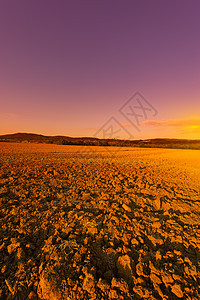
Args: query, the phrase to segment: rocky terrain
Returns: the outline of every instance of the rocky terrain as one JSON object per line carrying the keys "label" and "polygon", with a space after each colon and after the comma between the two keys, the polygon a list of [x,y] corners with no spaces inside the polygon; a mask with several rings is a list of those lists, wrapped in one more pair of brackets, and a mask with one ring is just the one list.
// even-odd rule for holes
{"label": "rocky terrain", "polygon": [[44,299],[48,300],[97,299],[102,300],[121,299],[200,299],[200,162],[200,150],[187,150],[119,148],[90,147],[87,152],[84,147],[51,145],[0,143],[0,299]]}

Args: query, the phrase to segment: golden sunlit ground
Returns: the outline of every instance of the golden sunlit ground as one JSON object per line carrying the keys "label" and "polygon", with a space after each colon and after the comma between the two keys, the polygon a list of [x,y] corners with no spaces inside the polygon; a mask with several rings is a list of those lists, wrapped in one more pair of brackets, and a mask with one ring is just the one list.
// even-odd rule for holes
{"label": "golden sunlit ground", "polygon": [[0,299],[69,299],[170,299],[200,299],[200,150],[153,149],[67,146],[20,143],[0,143],[0,199],[1,203],[0,220]]}

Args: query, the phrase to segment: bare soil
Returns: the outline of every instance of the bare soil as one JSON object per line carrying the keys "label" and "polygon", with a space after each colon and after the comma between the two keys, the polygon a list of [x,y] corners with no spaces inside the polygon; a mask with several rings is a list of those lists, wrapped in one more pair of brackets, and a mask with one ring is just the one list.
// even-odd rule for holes
{"label": "bare soil", "polygon": [[161,149],[114,148],[67,146],[14,143],[0,143],[0,299],[44,299],[49,300],[92,299],[107,300],[116,299],[200,299],[200,151]]}

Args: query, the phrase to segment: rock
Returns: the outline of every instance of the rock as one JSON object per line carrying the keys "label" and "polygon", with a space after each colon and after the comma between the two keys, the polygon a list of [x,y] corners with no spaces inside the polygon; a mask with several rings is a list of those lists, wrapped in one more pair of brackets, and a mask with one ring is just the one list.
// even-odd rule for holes
{"label": "rock", "polygon": [[130,212],[132,211],[130,207],[128,205],[124,204],[123,203],[122,207],[125,211]]}
{"label": "rock", "polygon": [[143,264],[139,261],[137,265],[136,266],[136,272],[138,276],[144,276],[143,268]]}
{"label": "rock", "polygon": [[121,290],[122,292],[127,293],[128,293],[129,290],[128,285],[125,281],[121,280],[120,281],[118,280],[114,277],[111,282],[111,288],[117,288]]}
{"label": "rock", "polygon": [[185,274],[187,274],[189,276],[193,276],[195,279],[197,276],[197,271],[195,265],[190,265],[189,267],[187,266],[184,267]]}
{"label": "rock", "polygon": [[160,284],[163,282],[161,280],[156,274],[152,273],[151,272],[150,277],[151,281],[155,284],[156,282],[156,284]]}
{"label": "rock", "polygon": [[13,294],[14,290],[12,285],[9,279],[5,279],[5,282],[10,292]]}
{"label": "rock", "polygon": [[162,258],[162,256],[159,250],[157,250],[156,253],[156,260],[161,260]]}
{"label": "rock", "polygon": [[32,291],[31,291],[28,296],[28,299],[33,300],[34,300],[38,299],[37,295]]}
{"label": "rock", "polygon": [[53,269],[49,269],[44,271],[43,271],[40,277],[39,287],[38,294],[41,299],[49,300],[54,299],[54,300],[58,300],[62,299],[62,294],[61,290],[58,285],[59,278],[58,275]]}
{"label": "rock", "polygon": [[135,278],[135,284],[138,285],[142,285],[140,286],[145,285],[145,281],[143,276],[139,276],[139,278],[138,276],[136,280]]}
{"label": "rock", "polygon": [[15,242],[7,246],[8,253],[10,254],[14,251],[19,247],[20,247],[20,243],[19,242]]}
{"label": "rock", "polygon": [[23,250],[20,246],[17,250],[17,257],[19,260],[23,260],[25,257],[25,255]]}
{"label": "rock", "polygon": [[131,258],[127,255],[122,255],[124,256],[120,256],[117,261],[117,267],[119,275],[126,281],[129,283],[132,283],[133,279],[133,272],[131,266]]}
{"label": "rock", "polygon": [[183,293],[181,289],[181,286],[179,284],[175,284],[174,286],[173,284],[171,291],[172,289],[172,293],[174,293],[178,298],[182,298],[183,297]]}
{"label": "rock", "polygon": [[153,273],[160,276],[160,272],[161,273],[159,269],[158,270],[150,260],[149,263],[149,267],[151,271],[151,273]]}
{"label": "rock", "polygon": [[140,286],[135,286],[133,289],[133,290],[136,294],[137,296],[132,299],[139,299],[137,300],[146,299],[150,299],[155,300],[155,298],[153,298],[148,290],[149,289],[144,288]]}
{"label": "rock", "polygon": [[173,274],[172,277],[173,275],[174,280],[182,281],[182,280],[181,276],[177,274]]}
{"label": "rock", "polygon": [[3,242],[0,246],[0,251],[5,247],[5,243]]}
{"label": "rock", "polygon": [[161,223],[158,221],[152,223],[152,227],[157,229],[161,227]]}
{"label": "rock", "polygon": [[165,212],[169,211],[170,207],[171,209],[170,203],[164,202],[162,202],[162,207]]}
{"label": "rock", "polygon": [[157,196],[156,199],[153,200],[153,205],[154,209],[159,210],[160,210],[161,206],[161,202],[160,197]]}
{"label": "rock", "polygon": [[98,231],[96,227],[89,227],[87,230],[88,234],[90,235],[94,235],[98,233]]}
{"label": "rock", "polygon": [[6,263],[5,265],[3,265],[2,269],[1,267],[1,272],[2,274],[6,271],[7,267]]}
{"label": "rock", "polygon": [[131,244],[135,246],[138,246],[139,244],[138,240],[136,238],[132,238],[131,240]]}
{"label": "rock", "polygon": [[169,285],[174,283],[174,280],[170,274],[162,274],[162,280],[166,287],[170,286]]}
{"label": "rock", "polygon": [[178,250],[174,250],[174,252],[177,256],[181,256],[182,254],[182,252]]}
{"label": "rock", "polygon": [[95,292],[95,282],[94,277],[91,273],[85,272],[85,277],[83,283],[83,289],[87,291],[90,294],[94,294]]}
{"label": "rock", "polygon": [[149,239],[155,247],[158,245],[162,245],[163,244],[163,240],[164,238],[159,234],[157,233],[153,235],[149,235],[148,237]]}

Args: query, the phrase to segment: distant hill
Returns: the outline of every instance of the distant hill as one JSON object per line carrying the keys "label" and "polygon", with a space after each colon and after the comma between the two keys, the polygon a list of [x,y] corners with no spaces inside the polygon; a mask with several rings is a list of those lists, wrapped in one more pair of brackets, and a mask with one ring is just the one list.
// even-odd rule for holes
{"label": "distant hill", "polygon": [[173,139],[160,138],[144,140],[131,140],[109,139],[102,139],[90,137],[80,137],[58,136],[47,136],[39,134],[27,133],[17,133],[13,134],[0,135],[0,142],[16,142],[39,143],[55,144],[64,145],[79,145],[102,146],[111,146],[132,147],[163,148],[186,149],[196,149],[200,150],[200,140]]}

